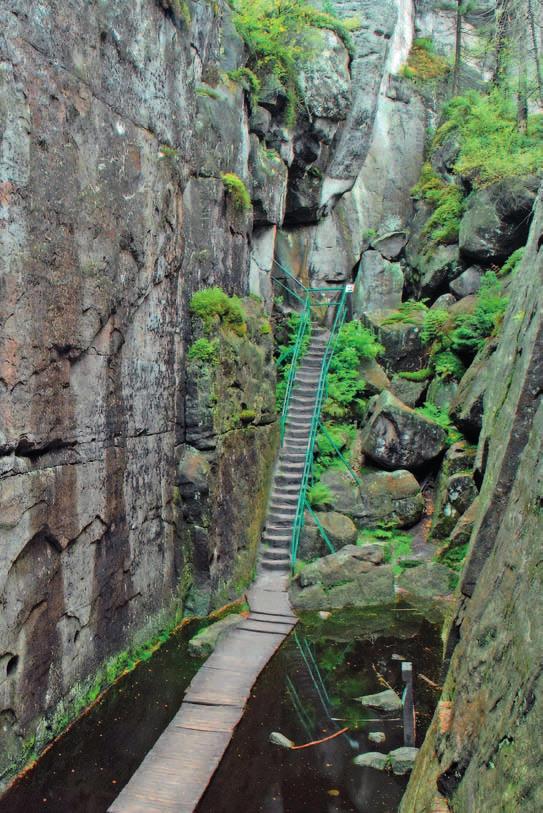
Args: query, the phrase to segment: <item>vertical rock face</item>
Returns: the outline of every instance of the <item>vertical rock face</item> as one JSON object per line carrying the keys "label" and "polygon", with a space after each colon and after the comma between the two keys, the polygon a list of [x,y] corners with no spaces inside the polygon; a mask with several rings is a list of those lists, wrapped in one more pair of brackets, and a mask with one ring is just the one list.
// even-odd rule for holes
{"label": "vertical rock face", "polygon": [[437,713],[426,739],[402,805],[403,813],[432,810],[438,790],[447,798],[452,811],[483,810],[542,810],[543,800],[540,778],[541,754],[540,734],[543,721],[543,677],[541,658],[543,640],[538,620],[543,613],[543,592],[541,560],[543,471],[543,201],[540,194],[525,255],[515,284],[498,347],[489,362],[490,374],[477,465],[481,488],[476,506],[469,553],[449,642],[450,665],[443,693],[453,714]]}
{"label": "vertical rock face", "polygon": [[[78,682],[93,674],[104,658],[130,645],[134,635],[176,602],[189,562],[180,542],[186,522],[175,500],[176,465],[185,441],[185,348],[191,332],[187,306],[193,290],[217,283],[230,293],[247,294],[250,221],[225,195],[220,172],[234,172],[247,179],[249,132],[243,90],[231,82],[212,92],[204,81],[219,70],[241,65],[243,49],[220,4],[190,3],[192,17],[175,12],[190,5],[138,0],[134,3],[14,2],[1,7],[0,151],[0,326],[0,717],[8,748],[1,748],[0,775],[24,742]],[[273,450],[271,430],[255,428],[238,434],[233,452],[229,436],[219,438],[215,462],[222,501],[214,506],[213,523],[222,527],[220,544],[215,537],[207,557],[222,557],[221,580],[234,577],[234,553],[258,538],[254,506],[249,499],[233,508],[225,497],[235,465],[254,467],[262,481]],[[274,387],[270,365],[261,369],[263,386]],[[251,529],[243,537],[235,537],[240,525]],[[47,724],[41,725],[41,742],[47,739]]]}

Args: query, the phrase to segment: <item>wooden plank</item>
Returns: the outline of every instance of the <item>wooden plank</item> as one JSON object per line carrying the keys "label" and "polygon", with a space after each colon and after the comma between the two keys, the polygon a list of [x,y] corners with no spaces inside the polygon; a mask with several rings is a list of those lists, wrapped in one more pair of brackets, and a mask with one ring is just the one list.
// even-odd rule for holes
{"label": "wooden plank", "polygon": [[259,579],[249,594],[250,616],[217,643],[215,650],[191,681],[180,709],[123,790],[109,809],[110,813],[193,813],[213,776],[231,739],[234,730],[241,718],[252,688],[259,675],[298,620],[292,613],[285,589],[286,580]]}
{"label": "wooden plank", "polygon": [[205,731],[217,731],[232,732],[242,717],[244,709],[243,707],[209,705],[189,703],[185,701],[182,705],[180,710],[174,718],[172,724],[176,727],[194,729]]}

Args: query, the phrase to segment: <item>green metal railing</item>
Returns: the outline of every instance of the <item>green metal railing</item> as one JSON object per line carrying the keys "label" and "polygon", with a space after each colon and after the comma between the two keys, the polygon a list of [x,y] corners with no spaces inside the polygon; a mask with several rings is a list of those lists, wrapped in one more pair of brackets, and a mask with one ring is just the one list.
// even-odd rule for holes
{"label": "green metal railing", "polygon": [[341,288],[341,294],[338,301],[333,304],[337,306],[333,323],[323,358],[314,404],[306,452],[304,467],[293,527],[291,547],[291,563],[294,568],[297,557],[301,533],[303,529],[305,510],[309,505],[306,494],[313,465],[313,458],[315,442],[320,422],[320,417],[326,394],[328,373],[335,348],[336,339],[346,317],[347,311],[347,286]]}
{"label": "green metal railing", "polygon": [[304,309],[301,315],[295,343],[292,354],[292,358],[283,405],[280,421],[280,441],[282,446],[283,443],[291,398],[299,362],[303,350],[306,337],[310,335],[311,323],[311,307],[309,298],[307,295],[304,305]]}

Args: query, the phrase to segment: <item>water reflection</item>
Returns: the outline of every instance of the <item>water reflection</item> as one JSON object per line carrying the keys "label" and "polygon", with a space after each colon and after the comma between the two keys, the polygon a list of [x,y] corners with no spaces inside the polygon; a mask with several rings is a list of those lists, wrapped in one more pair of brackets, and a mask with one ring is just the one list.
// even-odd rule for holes
{"label": "water reflection", "polygon": [[[198,813],[233,813],[239,810],[268,813],[392,813],[397,810],[408,779],[353,765],[353,756],[370,751],[387,752],[403,744],[403,724],[397,713],[382,713],[364,709],[355,697],[381,691],[389,685],[401,694],[401,661],[406,660],[414,662],[417,711],[417,743],[421,742],[437,701],[437,692],[419,674],[433,682],[438,682],[440,645],[439,630],[414,612],[399,613],[394,609],[390,618],[353,612],[339,613],[323,621],[316,616],[306,617],[268,668],[255,688],[249,708],[214,780],[198,809]],[[270,744],[268,738],[271,731],[278,731],[299,744],[321,739],[346,726],[350,727],[348,732],[319,745],[293,751]],[[378,746],[367,739],[370,732],[383,732],[386,741]]]}

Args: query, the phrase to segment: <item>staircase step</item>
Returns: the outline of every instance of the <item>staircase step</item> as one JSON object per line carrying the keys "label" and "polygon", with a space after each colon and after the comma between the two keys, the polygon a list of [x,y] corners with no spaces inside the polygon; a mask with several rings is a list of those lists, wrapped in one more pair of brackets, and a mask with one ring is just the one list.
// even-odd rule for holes
{"label": "staircase step", "polygon": [[261,564],[262,568],[269,571],[283,571],[287,572],[290,568],[290,558],[285,561],[273,561],[262,559]]}
{"label": "staircase step", "polygon": [[270,548],[266,549],[263,554],[263,558],[271,560],[282,560],[289,559],[289,548],[286,546],[282,546],[284,547]]}

